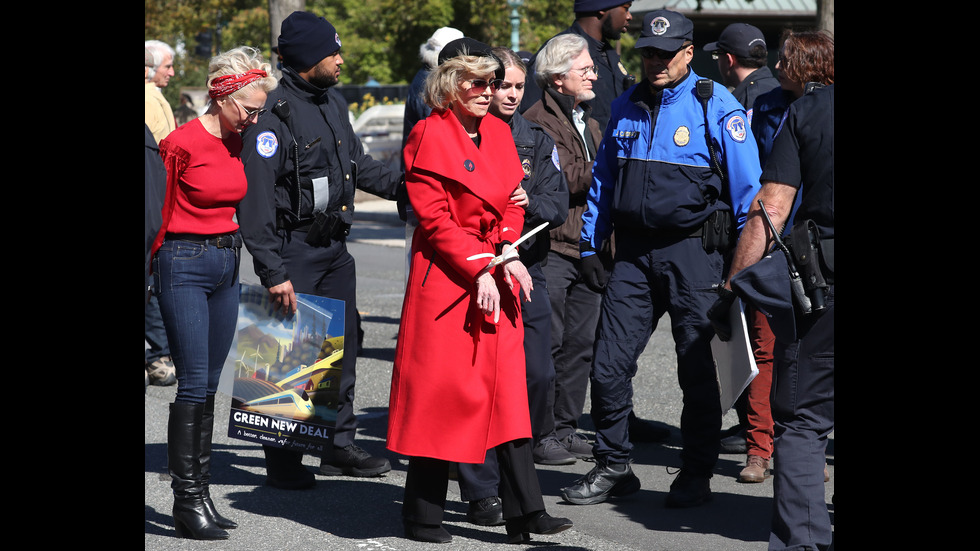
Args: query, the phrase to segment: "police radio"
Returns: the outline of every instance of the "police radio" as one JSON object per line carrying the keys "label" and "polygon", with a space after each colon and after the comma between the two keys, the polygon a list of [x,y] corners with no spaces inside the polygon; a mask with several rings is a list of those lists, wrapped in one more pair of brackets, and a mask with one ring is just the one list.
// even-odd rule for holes
{"label": "police radio", "polygon": [[281,98],[276,103],[271,110],[286,126],[289,131],[291,136],[294,156],[294,167],[296,183],[290,194],[291,195],[292,211],[298,218],[300,211],[300,183],[299,162],[298,158],[299,154],[296,138],[296,134],[293,130],[291,121],[289,104],[285,98]]}
{"label": "police radio", "polygon": [[710,99],[713,94],[713,86],[714,82],[710,79],[703,78],[698,80],[696,84],[696,88],[697,94],[702,103],[706,103]]}
{"label": "police radio", "polygon": [[726,178],[724,171],[723,171],[715,153],[713,142],[710,135],[710,125],[707,114],[708,110],[708,102],[713,94],[713,86],[714,82],[710,79],[703,78],[696,81],[696,90],[698,98],[703,108],[705,124],[705,136],[712,166],[713,169],[724,182]]}

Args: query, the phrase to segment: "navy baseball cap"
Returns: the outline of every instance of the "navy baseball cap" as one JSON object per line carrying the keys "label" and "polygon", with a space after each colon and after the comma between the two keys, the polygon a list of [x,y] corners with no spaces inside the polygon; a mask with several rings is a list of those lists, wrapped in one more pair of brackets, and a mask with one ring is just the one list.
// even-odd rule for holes
{"label": "navy baseball cap", "polygon": [[667,10],[656,10],[645,15],[640,36],[633,48],[644,48],[651,47],[667,51],[675,51],[680,49],[686,41],[693,41],[693,22],[680,13]]}
{"label": "navy baseball cap", "polygon": [[738,57],[751,57],[750,49],[760,43],[765,49],[766,45],[765,39],[760,29],[749,24],[743,23],[735,23],[728,26],[724,29],[716,42],[712,42],[704,46],[704,51],[711,52],[718,50],[733,54]]}

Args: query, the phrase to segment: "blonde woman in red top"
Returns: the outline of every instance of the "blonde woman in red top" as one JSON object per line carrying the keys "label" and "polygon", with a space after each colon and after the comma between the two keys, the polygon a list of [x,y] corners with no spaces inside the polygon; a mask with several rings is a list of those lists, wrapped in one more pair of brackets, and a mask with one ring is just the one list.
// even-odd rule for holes
{"label": "blonde woman in red top", "polygon": [[217,56],[210,61],[208,83],[210,102],[205,114],[176,129],[160,142],[160,153],[167,171],[167,189],[162,214],[163,223],[153,247],[153,263],[159,300],[178,380],[175,402],[171,404],[168,431],[168,460],[174,495],[173,515],[177,536],[198,539],[228,539],[227,529],[238,525],[217,513],[209,494],[211,436],[213,431],[214,403],[220,372],[232,342],[238,313],[239,293],[239,252],[242,243],[234,217],[236,206],[245,195],[247,183],[240,155],[242,144],[240,133],[263,113],[268,92],[275,88],[278,82],[269,74],[271,69],[255,48],[239,47]]}

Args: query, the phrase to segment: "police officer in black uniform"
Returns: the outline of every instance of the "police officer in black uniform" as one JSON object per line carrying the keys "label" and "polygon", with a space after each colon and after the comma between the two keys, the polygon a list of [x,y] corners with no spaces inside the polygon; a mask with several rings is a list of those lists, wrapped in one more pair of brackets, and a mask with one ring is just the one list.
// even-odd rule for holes
{"label": "police officer in black uniform", "polygon": [[[834,84],[804,95],[790,107],[786,120],[776,136],[773,149],[761,177],[762,187],[740,238],[726,289],[733,289],[737,295],[770,313],[776,341],[772,400],[771,404],[775,426],[774,452],[779,465],[774,474],[774,503],[769,549],[827,549],[834,539],[825,500],[824,470],[827,439],[834,426]],[[760,261],[773,243],[774,228],[781,228],[789,218],[797,193],[801,193],[801,201],[786,242],[790,261],[780,260],[778,251]],[[799,274],[804,296],[789,297],[786,290],[781,298],[773,289],[790,289],[788,264]],[[773,275],[781,275],[781,285],[765,286]],[[719,304],[734,300],[724,292]],[[771,223],[763,215],[758,200],[762,201]]]}
{"label": "police officer in black uniform", "polygon": [[[342,63],[340,36],[327,20],[307,12],[294,12],[283,21],[277,48],[282,59],[282,75],[278,88],[270,93],[267,104],[272,112],[262,117],[243,134],[242,158],[249,184],[247,195],[238,208],[238,217],[244,241],[253,258],[257,276],[284,312],[296,311],[296,292],[345,300],[345,342],[334,443],[323,452],[320,470],[323,475],[376,476],[390,470],[389,460],[371,456],[353,443],[357,424],[353,406],[356,358],[358,354],[355,263],[345,244],[353,220],[355,187],[391,200],[404,191],[403,176],[365,154],[351,126],[346,102],[332,86],[337,84]],[[314,475],[302,466],[302,453],[264,445],[269,485],[286,489],[300,489],[314,485]]]}

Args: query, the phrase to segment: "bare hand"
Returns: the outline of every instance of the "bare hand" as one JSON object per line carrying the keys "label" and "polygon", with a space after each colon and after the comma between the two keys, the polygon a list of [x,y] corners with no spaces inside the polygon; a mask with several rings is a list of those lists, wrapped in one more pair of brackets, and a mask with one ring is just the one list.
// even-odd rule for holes
{"label": "bare hand", "polygon": [[291,283],[288,280],[280,284],[272,287],[268,289],[272,302],[279,306],[282,314],[285,315],[295,313],[297,309],[297,299]]}
{"label": "bare hand", "polygon": [[476,285],[476,297],[477,305],[484,315],[493,315],[495,323],[499,321],[500,305],[500,294],[493,276],[488,272],[484,272],[477,278]]}
{"label": "bare hand", "polygon": [[513,191],[510,197],[511,200],[516,202],[517,206],[524,208],[529,204],[529,198],[526,192],[520,184],[519,184],[517,188]]}
{"label": "bare hand", "polygon": [[504,279],[510,289],[514,289],[514,281],[515,279],[523,291],[526,302],[531,302],[530,293],[533,289],[533,283],[530,275],[526,268],[520,260],[515,258],[515,259],[507,261],[503,264],[504,275]]}

